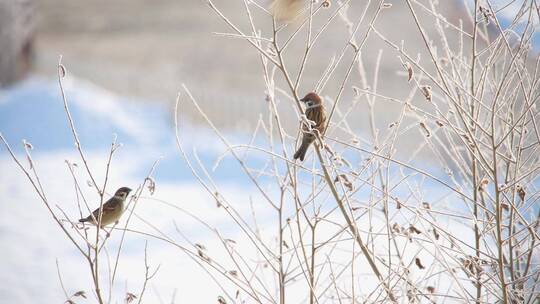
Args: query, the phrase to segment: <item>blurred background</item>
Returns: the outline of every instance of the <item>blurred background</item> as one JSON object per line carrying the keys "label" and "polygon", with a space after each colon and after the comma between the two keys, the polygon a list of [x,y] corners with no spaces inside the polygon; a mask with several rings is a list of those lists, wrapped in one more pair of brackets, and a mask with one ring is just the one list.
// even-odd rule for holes
{"label": "blurred background", "polygon": [[[24,157],[21,140],[25,139],[33,144],[36,163],[40,165],[43,181],[54,203],[76,216],[72,181],[63,160],[79,161],[66,120],[57,80],[57,66],[60,55],[68,73],[64,84],[81,139],[90,156],[92,166],[101,178],[113,133],[124,144],[115,163],[109,193],[119,186],[139,184],[155,160],[162,159],[155,176],[157,184],[156,196],[194,209],[202,214],[215,216],[215,222],[224,221],[223,214],[212,215],[216,205],[200,189],[179,157],[175,147],[172,109],[177,94],[185,83],[218,127],[222,128],[232,142],[247,143],[260,115],[268,115],[265,90],[260,59],[247,42],[213,34],[233,32],[202,1],[192,0],[0,0],[0,130],[18,155]],[[0,303],[62,303],[65,299],[57,279],[56,260],[60,261],[63,276],[70,294],[80,289],[90,290],[88,272],[82,260],[58,229],[3,146],[0,150],[0,243],[5,245],[0,255]],[[159,275],[160,286],[149,288],[150,303],[213,303],[220,291],[203,283],[207,279],[190,260],[162,245],[152,243],[154,265],[164,262]],[[404,99],[412,87],[394,50],[372,34],[362,52],[367,79],[374,79],[377,66],[379,80],[377,90],[381,95]],[[378,30],[393,41],[406,41],[406,49],[424,62],[429,61],[423,42],[402,0],[387,0],[393,6],[384,10],[376,24]],[[299,92],[311,91],[333,56],[337,56],[349,38],[347,24],[337,17],[312,53]],[[225,151],[193,108],[185,105],[182,109],[183,128],[182,134],[187,150],[197,149],[203,162],[211,165]],[[224,184],[223,191],[245,206],[252,197],[244,176],[226,158],[213,173]],[[138,290],[145,267],[140,263],[144,245],[144,239],[131,236],[121,271],[126,290]],[[439,1],[439,9],[448,21],[468,29],[467,5],[473,1]],[[216,0],[216,5],[246,32],[250,32],[242,1]],[[378,98],[375,109],[377,127],[384,131],[400,112],[401,108]],[[353,55],[348,52],[323,93],[330,100],[336,95]],[[289,134],[297,134],[298,116],[291,111],[290,100],[278,95],[283,122]],[[368,131],[367,107],[364,101],[349,118],[350,126],[361,134]],[[304,42],[302,37],[290,46],[285,57],[293,75],[297,73]],[[159,226],[170,211],[143,204],[139,212]],[[341,105],[345,110],[354,98],[350,85],[362,87],[356,70],[350,78]],[[524,1],[494,1],[500,8],[511,2],[500,14],[511,18]],[[271,18],[254,9],[257,24],[268,38]],[[419,131],[401,140],[401,149],[416,149],[421,135]],[[365,1],[351,1],[350,20],[354,23],[360,17]],[[337,5],[337,1],[314,22],[320,27]],[[373,4],[357,36],[358,41],[362,38],[374,8]],[[425,25],[433,21],[433,17],[419,6],[418,12]],[[426,26],[427,33],[439,45],[434,26]],[[420,107],[426,102],[419,93],[412,103]],[[296,28],[292,26],[283,31],[283,40]],[[276,76],[277,85],[285,88],[284,80]],[[88,188],[90,202],[98,199]],[[458,48],[458,36],[449,42]],[[270,1],[258,1],[264,7]],[[199,241],[206,236],[196,235]]]}
{"label": "blurred background", "polygon": [[[138,97],[155,102],[172,103],[183,82],[187,85],[219,126],[241,130],[253,125],[265,108],[265,90],[260,59],[244,40],[218,36],[213,33],[232,33],[219,17],[211,11],[204,1],[138,0],[98,1],[30,0],[1,0],[9,18],[2,18],[2,27],[10,42],[2,39],[3,48],[13,48],[10,52],[2,51],[2,62],[17,62],[17,66],[3,64],[2,83],[11,83],[29,71],[30,62],[32,73],[45,77],[54,77],[59,56],[63,55],[63,62],[72,74],[121,95]],[[346,23],[336,17],[310,57],[300,92],[313,90],[315,84],[330,62],[332,56],[336,56],[349,39]],[[377,22],[377,29],[393,41],[406,40],[409,52],[424,54],[423,42],[403,1],[389,1],[393,6],[382,13]],[[395,55],[376,35],[371,35],[362,54],[368,79],[372,79],[379,50],[384,51],[379,74],[380,79],[392,78],[404,69]],[[219,1],[215,4],[248,34],[250,32],[242,1]],[[458,24],[460,18],[466,16],[461,1],[439,1],[440,9],[451,23]],[[353,55],[348,52],[324,92],[331,97],[335,96]],[[407,82],[379,81],[378,91],[399,98],[411,89]],[[300,66],[295,59],[302,55],[304,38],[293,43],[286,55],[293,76]],[[262,35],[270,36],[271,18],[254,9],[256,25],[265,30]],[[356,22],[361,15],[364,5],[364,1],[352,1],[348,14],[351,21]],[[322,24],[333,11],[333,6],[322,13],[315,26]],[[364,36],[370,18],[366,18],[357,35],[358,41]],[[357,121],[352,121],[354,127],[366,127],[363,112]],[[344,91],[344,108],[352,97],[351,89]],[[285,122],[292,121],[286,127],[297,128],[297,119],[292,115]],[[356,83],[358,73],[352,72],[350,83]],[[200,117],[187,108],[196,124]],[[430,36],[435,36],[435,27],[426,27]],[[282,34],[283,39],[294,30],[292,26]],[[431,17],[419,8],[420,17]],[[277,84],[285,87],[282,79],[277,78]],[[387,107],[377,109],[384,113],[391,109]],[[367,17],[372,13],[376,5],[372,5]],[[266,7],[270,1],[260,1]],[[465,18],[463,27],[467,28],[468,22]],[[386,125],[387,121],[382,120],[380,125]]]}

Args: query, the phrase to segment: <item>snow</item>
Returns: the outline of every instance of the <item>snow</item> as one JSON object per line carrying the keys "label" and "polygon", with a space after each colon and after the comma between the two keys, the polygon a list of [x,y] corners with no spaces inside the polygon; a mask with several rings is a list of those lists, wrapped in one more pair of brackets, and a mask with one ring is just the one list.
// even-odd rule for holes
{"label": "snow", "polygon": [[[155,175],[156,191],[152,197],[167,201],[205,218],[210,224],[226,226],[227,218],[214,201],[196,182],[177,152],[170,110],[158,102],[146,102],[120,97],[79,79],[71,78],[64,83],[72,115],[91,169],[98,181],[102,183],[111,141],[115,134],[122,145],[113,157],[108,193],[125,184],[135,188],[147,175],[154,161],[161,159]],[[0,242],[5,245],[0,254],[0,298],[2,303],[61,303],[66,300],[59,283],[56,267],[57,259],[68,295],[84,289],[90,299],[76,302],[94,302],[87,263],[61,231],[27,180],[2,146],[0,150]],[[87,176],[77,151],[67,121],[57,81],[38,78],[32,78],[16,86],[0,92],[0,129],[25,166],[30,166],[24,157],[21,140],[25,139],[33,145],[32,155],[52,208],[61,207],[73,220],[78,217],[74,185],[65,160],[77,163],[76,172],[91,207],[95,208],[99,198],[94,190],[86,185]],[[160,297],[169,301],[175,289],[178,302],[213,302],[220,293],[214,284],[208,284],[208,276],[185,254],[162,242],[153,240],[148,243],[150,266],[162,265],[155,279],[160,287],[148,289],[145,299],[154,304]],[[144,277],[144,237],[128,233],[118,271],[117,286],[123,286],[114,290],[113,299],[123,299],[125,290],[138,294]],[[136,208],[136,214],[157,226],[170,230],[172,220],[177,218],[179,227],[192,239],[203,242],[213,235],[202,229],[193,229],[198,224],[175,209],[148,199],[142,199]],[[188,134],[181,140],[190,152],[195,146],[206,165],[214,165],[208,160],[218,157],[225,149],[204,129],[196,129],[188,125],[183,125],[182,133]],[[247,187],[241,185],[242,176],[231,174],[231,162],[224,162],[224,166],[216,171],[216,180],[225,179],[221,190],[231,197],[245,202]],[[120,233],[114,233],[108,249],[111,255],[116,252]],[[134,217],[130,226],[148,230],[148,226]]]}
{"label": "snow", "polygon": [[[218,238],[236,240],[236,251],[253,264],[264,264],[258,252],[226,212],[233,210],[248,221],[246,225],[255,231],[254,213],[260,235],[268,246],[275,245],[277,215],[245,175],[236,161],[230,156],[225,156],[217,168],[212,170],[215,163],[227,150],[211,130],[192,126],[182,118],[180,132],[181,142],[193,162],[195,149],[214,180],[227,208],[217,206],[217,202],[198,182],[186,165],[176,147],[172,110],[159,102],[135,100],[115,95],[78,78],[68,78],[65,87],[71,111],[91,170],[99,184],[103,182],[111,141],[116,134],[118,142],[122,144],[113,157],[107,190],[109,196],[117,187],[128,186],[134,189],[143,181],[155,161],[160,160],[155,173],[156,191],[152,196],[146,191],[135,207],[129,226],[134,232],[127,233],[122,249],[111,303],[122,303],[127,291],[139,295],[145,277],[144,252],[147,245],[150,270],[160,267],[156,277],[151,280],[144,297],[147,303],[171,303],[174,294],[175,303],[215,303],[218,296],[226,294],[196,262],[179,247],[153,237],[147,237],[141,233],[165,234],[178,244],[193,251],[193,243],[204,244],[213,261],[219,261],[228,269],[235,269]],[[76,299],[76,303],[95,303],[88,264],[58,226],[23,174],[2,146],[0,154],[0,241],[4,245],[0,255],[0,303],[63,303],[65,299],[55,267],[58,262],[62,280],[68,295],[84,289],[89,299]],[[29,168],[21,142],[24,138],[33,145],[32,157],[51,206],[57,215],[60,207],[72,222],[80,217],[74,183],[65,161],[76,164],[75,173],[91,210],[97,206],[100,196],[87,184],[88,176],[74,145],[57,82],[45,79],[32,78],[8,90],[0,91],[0,131],[8,140],[24,167]],[[454,265],[459,264],[458,258],[441,249],[444,237],[439,242],[409,243],[406,238],[398,238],[397,243],[400,248],[407,248],[403,258],[414,266],[414,258],[419,256],[428,269],[422,272],[410,266],[410,278],[421,284],[431,283],[458,296],[465,293],[436,272],[445,269],[440,265],[429,267],[435,259]],[[404,197],[409,205],[426,201],[435,201],[453,211],[464,210],[464,206],[447,198],[449,190],[419,177],[393,189],[393,195]],[[359,221],[358,227],[377,257],[387,255],[387,238],[376,236],[385,232],[386,225],[381,213],[374,209],[368,220]],[[343,222],[327,192],[316,199],[323,205],[323,212],[332,212],[321,225],[318,235],[321,239],[335,235],[340,239],[349,238],[335,222]],[[355,263],[360,292],[370,293],[378,284],[361,255]],[[101,261],[102,283],[106,284],[111,274],[105,258],[108,254],[113,261],[119,247],[122,231],[113,231]],[[436,224],[444,230],[452,231],[465,244],[472,244],[471,224],[436,220]],[[347,270],[351,255],[350,249],[337,244],[319,257],[323,263],[326,254],[330,254],[334,264]],[[299,288],[290,288],[287,297],[293,303],[305,301],[304,277],[297,273]],[[419,229],[428,232],[432,224],[410,211],[411,218],[392,219],[416,224]],[[260,266],[257,272],[272,293],[275,285],[270,270]],[[244,134],[224,134],[234,144],[248,143],[251,137]],[[358,207],[373,196],[368,187],[355,195]],[[263,167],[264,163],[256,152],[245,160],[253,167]],[[272,198],[279,198],[278,190],[261,178],[261,184]],[[235,287],[220,277],[219,281],[234,298]],[[308,197],[311,187],[300,187],[299,194],[302,199]],[[291,203],[284,211],[294,219],[295,206]],[[319,285],[324,287],[330,277],[321,275]],[[310,177],[299,174],[301,182],[311,183]],[[406,198],[412,187],[419,197]],[[289,254],[285,256],[295,265],[297,256]],[[124,226],[129,217],[126,213],[118,226]],[[68,222],[62,222],[68,231],[75,232]],[[462,251],[473,252],[464,245]],[[289,193],[285,200],[293,202]],[[287,237],[298,238],[292,232]],[[420,236],[428,239],[429,232]]]}

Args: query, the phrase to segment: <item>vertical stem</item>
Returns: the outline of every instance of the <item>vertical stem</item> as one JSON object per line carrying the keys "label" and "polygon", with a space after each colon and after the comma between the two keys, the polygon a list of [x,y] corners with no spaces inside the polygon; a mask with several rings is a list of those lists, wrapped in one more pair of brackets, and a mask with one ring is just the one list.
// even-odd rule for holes
{"label": "vertical stem", "polygon": [[[481,235],[480,234],[478,213],[479,209],[478,206],[479,202],[478,199],[477,166],[474,147],[471,151],[471,163],[473,195],[474,204],[473,209],[475,220],[474,226],[475,242],[475,247],[477,262],[480,258],[480,245],[481,247],[480,239]],[[478,4],[478,0],[475,0],[473,19],[473,24],[472,51],[471,74],[471,82],[470,84],[471,96],[475,97],[475,73],[477,57],[476,56],[476,48],[478,25],[477,18]],[[476,303],[481,304],[482,287],[481,280],[481,272],[476,272]],[[473,119],[475,119],[475,105],[474,98],[471,98],[470,104],[471,118],[472,116],[471,124],[472,134],[476,134],[476,127]]]}
{"label": "vertical stem", "polygon": [[315,254],[316,250],[315,241],[315,232],[317,221],[316,219],[315,222],[313,226],[311,226],[311,259],[310,264],[311,262],[309,274],[310,275],[309,280],[310,278],[310,304],[314,304],[315,302],[315,274],[314,276],[315,268]]}
{"label": "vertical stem", "polygon": [[[363,241],[353,220],[349,215],[340,197],[329,173],[328,168],[322,156],[319,145],[315,143],[315,149],[327,183],[342,214],[352,235],[362,251],[370,267],[384,289],[392,303],[397,303],[397,300],[390,287],[386,282],[375,262],[373,255]],[[320,137],[317,141],[321,142]]]}
{"label": "vertical stem", "polygon": [[496,112],[496,101],[493,102],[491,117],[491,125],[492,163],[492,170],[495,192],[495,206],[496,210],[495,214],[496,226],[496,233],[498,257],[498,261],[499,277],[501,285],[503,300],[504,304],[508,304],[508,297],[507,286],[505,278],[505,273],[504,258],[502,234],[502,225],[501,198],[498,177],[497,154],[495,122]]}
{"label": "vertical stem", "polygon": [[283,217],[282,219],[283,213],[283,202],[284,190],[285,189],[281,188],[281,200],[280,206],[278,210],[279,222],[279,254],[278,258],[279,266],[279,293],[280,299],[279,304],[285,304],[285,276],[283,266]]}

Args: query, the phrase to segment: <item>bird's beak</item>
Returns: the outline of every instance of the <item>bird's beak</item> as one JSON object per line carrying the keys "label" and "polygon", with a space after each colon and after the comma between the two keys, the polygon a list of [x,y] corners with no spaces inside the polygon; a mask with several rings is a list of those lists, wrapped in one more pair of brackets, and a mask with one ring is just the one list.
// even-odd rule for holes
{"label": "bird's beak", "polygon": [[305,98],[300,99],[301,102],[305,102],[308,100]]}

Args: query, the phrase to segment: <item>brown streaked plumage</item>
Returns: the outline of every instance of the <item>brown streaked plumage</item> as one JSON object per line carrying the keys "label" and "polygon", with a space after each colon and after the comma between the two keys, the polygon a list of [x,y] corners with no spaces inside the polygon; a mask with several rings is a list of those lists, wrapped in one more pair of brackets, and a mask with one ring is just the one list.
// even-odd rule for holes
{"label": "brown streaked plumage", "polygon": [[[310,92],[303,98],[300,101],[304,102],[306,106],[305,113],[307,119],[312,121],[316,124],[312,126],[313,132],[318,132],[321,137],[324,132],[326,125],[326,116],[325,109],[320,96],[313,92]],[[303,128],[304,131],[301,144],[299,148],[294,155],[294,159],[300,159],[300,161],[303,161],[306,153],[310,145],[315,141],[316,137],[313,133],[308,133],[306,125]]]}
{"label": "brown streaked plumage", "polygon": [[303,7],[305,0],[274,0],[270,6],[270,10],[273,15],[277,20],[285,22],[289,22],[296,18],[300,13]]}
{"label": "brown streaked plumage", "polygon": [[[100,228],[115,222],[119,220],[124,210],[124,204],[126,199],[128,195],[131,191],[131,189],[127,187],[121,187],[116,191],[114,196],[104,203],[102,207],[103,211],[102,215]],[[99,219],[100,208],[96,208],[89,217],[79,219],[79,222],[90,222],[96,226]]]}

